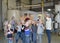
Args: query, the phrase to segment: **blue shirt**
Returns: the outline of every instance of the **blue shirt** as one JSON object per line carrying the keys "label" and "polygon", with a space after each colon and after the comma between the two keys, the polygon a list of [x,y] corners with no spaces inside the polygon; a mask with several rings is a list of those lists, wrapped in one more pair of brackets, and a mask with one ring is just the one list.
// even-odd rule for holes
{"label": "blue shirt", "polygon": [[25,35],[30,35],[30,29],[26,29],[25,31]]}

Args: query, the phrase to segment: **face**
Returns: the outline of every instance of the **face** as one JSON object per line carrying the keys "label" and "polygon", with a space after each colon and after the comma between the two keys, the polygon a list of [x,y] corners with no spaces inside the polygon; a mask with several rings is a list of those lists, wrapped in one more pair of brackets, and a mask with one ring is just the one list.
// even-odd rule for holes
{"label": "face", "polygon": [[24,23],[23,19],[21,23],[24,24],[25,22]]}
{"label": "face", "polygon": [[38,16],[39,19],[42,17]]}
{"label": "face", "polygon": [[20,22],[20,25],[22,25],[22,22]]}
{"label": "face", "polygon": [[49,20],[49,17],[46,17],[46,20]]}
{"label": "face", "polygon": [[25,21],[25,26],[28,27],[31,23],[31,21],[29,19],[26,23]]}
{"label": "face", "polygon": [[29,22],[26,22],[25,25],[27,28],[29,26]]}
{"label": "face", "polygon": [[38,20],[40,21],[38,22],[42,24],[44,22],[42,20]]}
{"label": "face", "polygon": [[34,24],[34,21],[32,21],[32,24]]}

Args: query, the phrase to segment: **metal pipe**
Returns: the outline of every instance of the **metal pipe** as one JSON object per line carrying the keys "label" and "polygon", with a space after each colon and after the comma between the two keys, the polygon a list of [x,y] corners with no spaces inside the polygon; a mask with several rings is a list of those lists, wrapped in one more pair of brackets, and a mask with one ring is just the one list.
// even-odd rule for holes
{"label": "metal pipe", "polygon": [[44,0],[42,0],[42,15],[44,12]]}

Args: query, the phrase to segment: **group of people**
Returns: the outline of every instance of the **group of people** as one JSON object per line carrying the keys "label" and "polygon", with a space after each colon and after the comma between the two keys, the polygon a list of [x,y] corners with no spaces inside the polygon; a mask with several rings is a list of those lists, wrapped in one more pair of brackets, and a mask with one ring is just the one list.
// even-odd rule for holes
{"label": "group of people", "polygon": [[[26,17],[24,21],[23,20],[17,23],[17,21],[16,23],[13,16],[11,21],[7,21],[7,19],[4,23],[4,32],[5,36],[8,40],[8,43],[13,43],[13,39],[14,37],[16,42],[17,43],[18,43],[19,37],[22,41],[22,43],[32,43],[30,42],[37,43],[42,43],[43,40],[42,39],[44,32],[45,29],[46,31],[46,32],[48,39],[48,43],[51,43],[51,28],[52,30],[51,25],[52,27],[51,23],[52,21],[50,15],[46,15],[46,23],[45,24],[47,25],[44,25],[43,20],[39,18],[38,20],[30,20],[30,18]],[[15,38],[14,36],[14,34],[16,34]]]}

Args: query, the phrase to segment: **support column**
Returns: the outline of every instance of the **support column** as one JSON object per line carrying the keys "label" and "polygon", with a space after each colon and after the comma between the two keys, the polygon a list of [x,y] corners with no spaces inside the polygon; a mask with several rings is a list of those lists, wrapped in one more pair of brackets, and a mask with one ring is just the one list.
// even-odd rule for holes
{"label": "support column", "polygon": [[44,0],[42,0],[42,15],[44,12]]}

